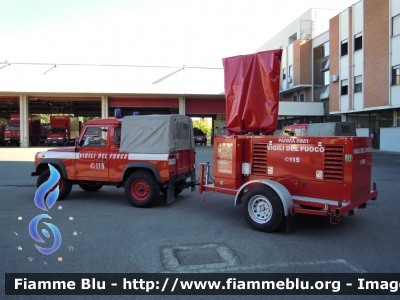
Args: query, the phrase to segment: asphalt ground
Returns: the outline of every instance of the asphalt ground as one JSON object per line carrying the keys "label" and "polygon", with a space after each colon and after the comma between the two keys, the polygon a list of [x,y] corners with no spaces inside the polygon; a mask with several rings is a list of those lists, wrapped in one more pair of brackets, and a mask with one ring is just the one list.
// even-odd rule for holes
{"label": "asphalt ground", "polygon": [[[339,278],[341,273],[400,273],[400,220],[399,216],[400,186],[400,154],[373,151],[373,178],[379,190],[378,200],[368,202],[366,209],[360,210],[352,217],[347,216],[337,225],[331,225],[328,218],[305,215],[296,215],[296,230],[288,235],[283,229],[273,233],[258,232],[250,228],[244,220],[241,207],[233,207],[234,196],[206,192],[205,197],[186,189],[172,204],[167,204],[164,196],[156,207],[145,209],[135,208],[126,200],[123,188],[105,187],[96,192],[85,192],[75,185],[66,200],[58,201],[48,213],[61,232],[62,246],[52,255],[42,255],[35,247],[35,242],[30,236],[28,227],[32,218],[43,212],[35,206],[33,199],[35,194],[37,177],[32,177],[34,154],[43,148],[12,148],[0,147],[0,204],[1,244],[0,253],[2,270],[0,285],[4,298],[4,273],[149,273],[178,272],[215,273],[219,272],[246,273],[338,273]],[[196,146],[197,162],[213,162],[213,148],[210,146]],[[54,299],[54,296],[6,296],[11,299]],[[89,296],[57,296],[66,299],[85,299]],[[110,296],[106,299],[133,299],[125,296]],[[219,296],[203,296],[204,299],[219,299]],[[180,264],[176,258],[176,253],[180,253]],[[319,299],[313,296],[303,297],[298,299],[312,298]],[[240,297],[230,296],[229,300]],[[252,300],[258,297],[248,296]]]}

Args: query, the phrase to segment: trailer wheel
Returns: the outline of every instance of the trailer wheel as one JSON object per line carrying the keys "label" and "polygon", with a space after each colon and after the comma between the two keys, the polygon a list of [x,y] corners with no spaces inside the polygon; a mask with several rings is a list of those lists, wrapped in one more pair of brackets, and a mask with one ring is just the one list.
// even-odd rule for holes
{"label": "trailer wheel", "polygon": [[280,225],[283,219],[283,208],[281,200],[278,196],[270,187],[264,186],[256,186],[248,191],[243,197],[242,210],[247,223],[254,229],[267,232],[271,232],[277,229]]}
{"label": "trailer wheel", "polygon": [[160,192],[160,188],[155,179],[150,173],[143,171],[137,171],[130,175],[127,180],[125,184],[125,194],[128,200],[133,206],[140,207],[149,207],[155,204],[159,196]]}
{"label": "trailer wheel", "polygon": [[[59,193],[58,200],[62,200],[66,198],[70,193],[72,188],[72,186],[71,182],[60,174],[60,179],[57,184],[59,188]],[[43,182],[47,181],[50,176],[50,171],[49,169],[45,169],[39,176],[37,182],[37,187],[39,187]],[[50,192],[55,189],[54,188],[49,191]]]}
{"label": "trailer wheel", "polygon": [[83,184],[79,184],[80,188],[86,191],[93,192],[98,190],[102,188],[103,185],[95,185]]}

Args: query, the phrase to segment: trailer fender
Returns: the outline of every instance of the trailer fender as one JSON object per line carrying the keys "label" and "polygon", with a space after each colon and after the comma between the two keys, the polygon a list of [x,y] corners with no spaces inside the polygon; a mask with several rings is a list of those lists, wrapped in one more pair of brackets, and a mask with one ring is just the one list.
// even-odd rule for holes
{"label": "trailer fender", "polygon": [[259,183],[257,184],[265,185],[273,189],[279,197],[281,200],[284,210],[284,215],[286,216],[290,215],[290,208],[293,204],[292,198],[288,190],[281,184],[275,181],[269,180],[252,180],[242,185],[236,194],[235,199],[234,206],[240,205],[241,203],[242,197],[241,195],[248,185],[255,184]]}
{"label": "trailer fender", "polygon": [[[42,170],[48,168],[47,164],[50,164],[60,171],[61,175],[65,178],[68,179],[68,175],[65,167],[63,163],[60,159],[54,159],[50,158],[48,159],[43,159],[38,163],[37,170]],[[43,169],[43,164],[45,164],[45,166]],[[36,174],[34,175],[38,175],[40,174]]]}

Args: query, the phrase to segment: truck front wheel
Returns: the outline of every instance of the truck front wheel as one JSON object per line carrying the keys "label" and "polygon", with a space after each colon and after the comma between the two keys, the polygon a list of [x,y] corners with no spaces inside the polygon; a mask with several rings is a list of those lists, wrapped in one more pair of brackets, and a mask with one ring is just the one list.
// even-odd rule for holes
{"label": "truck front wheel", "polygon": [[[60,179],[57,184],[59,188],[59,193],[58,200],[62,200],[66,198],[70,193],[72,188],[72,186],[71,182],[60,174]],[[50,176],[50,170],[46,168],[39,176],[37,182],[37,187],[38,187],[46,181],[47,181]],[[54,190],[54,188],[49,191],[49,192],[53,190]]]}
{"label": "truck front wheel", "polygon": [[125,184],[125,194],[128,200],[133,206],[138,207],[149,207],[155,204],[159,196],[160,192],[160,188],[155,179],[150,173],[143,171],[137,171],[130,175],[127,180]]}
{"label": "truck front wheel", "polygon": [[277,229],[280,225],[283,219],[283,208],[281,200],[278,196],[270,187],[264,186],[256,186],[248,191],[243,197],[242,210],[247,223],[254,229],[267,232],[271,232]]}

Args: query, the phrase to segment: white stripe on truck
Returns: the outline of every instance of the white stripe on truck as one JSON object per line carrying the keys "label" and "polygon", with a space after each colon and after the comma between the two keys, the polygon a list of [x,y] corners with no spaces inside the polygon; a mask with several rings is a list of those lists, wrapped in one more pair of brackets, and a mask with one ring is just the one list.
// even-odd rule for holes
{"label": "white stripe on truck", "polygon": [[[79,153],[71,152],[55,152],[49,151],[47,152],[40,152],[37,154],[39,159],[40,158],[47,158],[66,159],[76,159],[76,155],[79,155]],[[129,153],[128,155],[128,159],[131,160],[152,160],[167,161],[168,159],[169,154],[145,154]]]}

